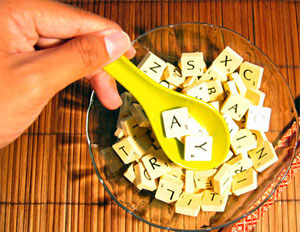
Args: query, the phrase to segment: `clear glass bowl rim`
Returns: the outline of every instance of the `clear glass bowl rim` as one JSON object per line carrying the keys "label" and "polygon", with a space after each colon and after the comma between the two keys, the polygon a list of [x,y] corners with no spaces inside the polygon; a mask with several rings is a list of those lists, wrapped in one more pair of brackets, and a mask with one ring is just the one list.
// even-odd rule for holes
{"label": "clear glass bowl rim", "polygon": [[[92,91],[89,104],[87,111],[86,118],[86,131],[87,141],[89,148],[89,150],[93,165],[97,176],[104,188],[109,194],[112,199],[116,202],[116,204],[139,220],[140,220],[152,226],[162,229],[170,230],[175,231],[195,231],[193,232],[200,231],[209,231],[217,229],[223,228],[237,222],[238,221],[257,210],[259,208],[272,196],[278,187],[284,179],[289,171],[292,165],[293,160],[295,159],[296,155],[295,151],[299,140],[299,129],[296,130],[296,141],[295,146],[293,149],[293,156],[288,166],[287,170],[268,196],[257,206],[246,213],[242,215],[238,218],[231,221],[218,226],[201,229],[193,230],[185,230],[167,227],[152,223],[140,217],[121,204],[116,198],[110,191],[104,182],[97,168],[92,149],[92,146],[90,138],[88,126],[89,124],[89,118],[95,95],[95,91]],[[206,23],[196,22],[187,22],[181,23],[168,25],[157,27],[146,32],[142,34],[132,41],[132,44],[136,43],[140,39],[145,36],[156,31],[161,30],[165,28],[169,28],[186,25],[204,25],[221,29],[229,31],[234,34],[241,37],[253,46],[266,57],[268,61],[272,64],[279,73],[285,84],[289,92],[289,95],[293,97],[292,93],[285,78],[282,75],[278,68],[270,58],[259,48],[249,40],[241,34],[228,28],[221,26]],[[299,128],[298,115],[296,110],[295,112],[297,117],[295,121],[296,125],[296,128]],[[295,109],[295,103],[294,106]]]}

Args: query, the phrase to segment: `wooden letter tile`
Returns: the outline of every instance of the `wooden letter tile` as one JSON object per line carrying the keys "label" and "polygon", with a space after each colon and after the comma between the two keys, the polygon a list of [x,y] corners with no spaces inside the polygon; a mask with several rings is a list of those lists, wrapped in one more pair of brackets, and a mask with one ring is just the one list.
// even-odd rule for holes
{"label": "wooden letter tile", "polygon": [[185,190],[183,190],[187,193],[194,193],[195,189],[194,178],[194,171],[192,170],[187,170],[186,168],[185,175]]}
{"label": "wooden letter tile", "polygon": [[235,195],[238,196],[251,191],[257,188],[257,175],[256,171],[252,168],[246,170],[245,171],[233,176],[232,186],[232,190]]}
{"label": "wooden letter tile", "polygon": [[225,92],[227,96],[231,95],[238,94],[238,92],[235,82],[232,80],[224,83],[223,82],[223,87]]}
{"label": "wooden letter tile", "polygon": [[223,101],[224,97],[225,97],[225,93],[224,92],[223,87],[220,80],[218,79],[210,81],[206,81],[207,87],[209,98],[209,102],[216,101]]}
{"label": "wooden letter tile", "polygon": [[189,118],[188,111],[186,107],[181,107],[183,108],[178,108],[162,112],[163,121],[165,132],[165,134],[167,138],[180,137],[186,135],[187,131],[187,129],[185,125],[187,124]]}
{"label": "wooden letter tile", "polygon": [[264,69],[261,67],[251,63],[247,62],[243,62],[240,67],[240,69],[239,73],[242,78],[243,81],[247,87],[248,88],[258,89],[260,88],[263,72]]}
{"label": "wooden letter tile", "polygon": [[213,187],[213,177],[214,175],[217,171],[217,169],[209,169],[211,170],[199,171],[195,171],[194,177],[196,186],[199,189],[212,189]]}
{"label": "wooden letter tile", "polygon": [[157,190],[155,194],[155,198],[162,201],[167,203],[171,203],[177,201],[182,191],[183,185],[183,181],[179,179],[167,174],[160,178],[159,183]]}
{"label": "wooden letter tile", "polygon": [[196,217],[198,214],[200,210],[201,206],[202,193],[198,194],[194,194],[183,192],[180,196],[175,205],[175,212],[181,214],[185,215],[192,216]]}
{"label": "wooden letter tile", "polygon": [[245,97],[250,100],[250,101],[252,105],[263,106],[265,97],[265,93],[261,92],[263,91],[252,89],[247,89],[247,91]]}
{"label": "wooden letter tile", "polygon": [[211,160],[212,150],[212,145],[213,141],[211,136],[185,136],[184,156],[184,159],[188,161],[209,161]]}
{"label": "wooden letter tile", "polygon": [[217,67],[220,71],[227,74],[232,73],[240,66],[243,60],[244,59],[228,46],[218,55],[218,57],[213,61],[213,65]]}
{"label": "wooden letter tile", "polygon": [[136,120],[133,116],[129,116],[125,118],[124,118],[120,121],[121,127],[124,132],[125,137],[126,136],[130,136],[134,137],[136,136],[140,136],[146,133],[147,132],[147,128],[141,127],[140,128]]}
{"label": "wooden letter tile", "polygon": [[253,165],[255,169],[259,172],[261,172],[273,164],[278,160],[278,158],[274,149],[272,145],[269,141],[264,141],[264,142],[257,147],[257,148],[249,152],[249,155],[253,162]]}
{"label": "wooden letter tile", "polygon": [[250,130],[253,135],[254,136],[256,140],[258,145],[259,145],[265,141],[268,141],[268,139],[265,134],[264,132],[256,130]]}
{"label": "wooden letter tile", "polygon": [[234,175],[238,174],[245,171],[253,166],[252,160],[249,158],[247,154],[245,155],[240,154],[227,162],[228,164],[232,166],[232,169],[234,173]]}
{"label": "wooden letter tile", "polygon": [[130,108],[130,111],[132,115],[135,119],[140,127],[149,127],[150,125],[149,121],[143,109],[140,104],[136,103],[133,103]]}
{"label": "wooden letter tile", "polygon": [[146,156],[142,157],[142,161],[145,167],[148,172],[151,179],[155,179],[167,173],[172,169],[169,167],[168,160],[165,156],[166,155],[161,154],[157,155],[158,151],[154,152],[156,153],[145,155]]}
{"label": "wooden letter tile", "polygon": [[238,125],[237,125],[231,117],[226,114],[224,114],[223,117],[224,118],[229,130],[230,135],[231,139],[235,136],[236,133],[239,129]]}
{"label": "wooden letter tile", "polygon": [[221,195],[231,186],[233,173],[232,166],[226,163],[225,162],[215,175],[213,179],[213,183],[214,189],[215,192],[221,194]]}
{"label": "wooden letter tile", "polygon": [[134,183],[136,177],[135,176],[135,170],[134,168],[136,164],[134,161],[133,163],[131,163],[127,170],[124,172],[124,176],[132,183]]}
{"label": "wooden letter tile", "polygon": [[123,92],[120,96],[122,100],[122,105],[120,107],[120,113],[119,113],[121,117],[129,116],[130,114],[130,107],[133,101],[133,97],[131,93],[127,92]]}
{"label": "wooden letter tile", "polygon": [[257,147],[257,142],[249,129],[240,129],[231,140],[231,145],[233,152],[237,155],[242,153],[246,153],[251,150]]}
{"label": "wooden letter tile", "polygon": [[182,92],[187,95],[194,97],[203,101],[208,102],[210,99],[208,90],[206,82],[196,82],[196,83],[188,87],[183,89]]}
{"label": "wooden letter tile", "polygon": [[142,155],[140,152],[140,151],[137,146],[136,141],[130,136],[126,137],[125,137],[119,141],[112,145],[112,147],[114,150],[125,164],[127,164],[132,162],[135,160],[139,159]]}
{"label": "wooden letter tile", "polygon": [[224,102],[221,108],[221,113],[223,114],[227,114],[233,119],[239,121],[246,113],[250,105],[250,101],[247,99],[239,95],[229,95]]}
{"label": "wooden letter tile", "polygon": [[179,87],[184,83],[185,79],[186,78],[182,76],[181,73],[180,69],[169,63],[167,63],[167,65],[164,71],[163,78],[163,79],[167,81],[173,85]]}
{"label": "wooden letter tile", "polygon": [[248,114],[246,121],[246,128],[253,130],[259,130],[261,131],[266,132],[270,129],[269,128],[271,113],[271,108],[267,107],[255,106],[252,105],[249,107]]}
{"label": "wooden letter tile", "polygon": [[203,53],[201,52],[196,52],[194,53],[182,53],[182,55],[180,60],[180,64],[182,72],[182,76],[186,77],[191,76],[202,76],[206,67],[206,65],[203,58]]}
{"label": "wooden letter tile", "polygon": [[199,81],[206,81],[219,79],[222,83],[227,81],[228,78],[227,78],[226,74],[221,72],[218,68],[213,65],[211,65],[207,70],[202,77],[200,77]]}
{"label": "wooden letter tile", "polygon": [[228,195],[227,194],[221,195],[213,191],[209,190],[205,190],[203,193],[202,201],[201,202],[201,207],[203,211],[222,212],[225,210],[226,205],[228,197]]}
{"label": "wooden letter tile", "polygon": [[154,54],[150,52],[148,52],[144,57],[137,67],[155,81],[159,83],[163,74],[164,70],[166,66],[167,65],[165,61],[164,61],[160,58]]}
{"label": "wooden letter tile", "polygon": [[201,136],[207,135],[207,136],[209,135],[206,129],[199,124],[198,121],[196,121],[193,117],[189,117],[188,124],[188,134],[191,135],[203,135]]}
{"label": "wooden letter tile", "polygon": [[140,190],[144,189],[146,190],[153,191],[157,189],[157,185],[154,179],[151,179],[147,171],[141,162],[134,166],[135,174],[135,178],[134,183],[137,187]]}
{"label": "wooden letter tile", "polygon": [[239,74],[237,72],[233,72],[235,73],[230,74],[230,79],[232,79],[235,83],[238,91],[241,96],[245,96],[247,91],[247,88]]}

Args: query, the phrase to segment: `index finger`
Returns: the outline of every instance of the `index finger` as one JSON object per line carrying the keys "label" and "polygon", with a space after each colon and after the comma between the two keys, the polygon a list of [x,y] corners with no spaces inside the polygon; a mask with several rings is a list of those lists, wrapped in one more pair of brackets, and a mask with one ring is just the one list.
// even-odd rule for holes
{"label": "index finger", "polygon": [[116,23],[112,21],[86,11],[62,3],[45,0],[28,0],[24,1],[20,0],[16,0],[12,1],[4,1],[0,2],[0,22],[2,26],[0,29],[0,34],[5,35],[1,39],[1,46],[5,51],[13,52],[34,51],[33,47],[41,37],[64,40],[82,35],[87,34],[106,29],[117,29],[121,30],[120,26]]}

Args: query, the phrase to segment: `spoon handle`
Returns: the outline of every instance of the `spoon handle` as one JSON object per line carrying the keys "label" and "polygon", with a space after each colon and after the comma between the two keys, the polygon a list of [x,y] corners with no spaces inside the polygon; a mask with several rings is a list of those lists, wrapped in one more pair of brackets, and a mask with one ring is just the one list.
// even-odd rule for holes
{"label": "spoon handle", "polygon": [[147,98],[149,102],[149,96],[153,96],[153,94],[157,94],[161,91],[163,91],[162,86],[160,85],[150,78],[134,65],[130,60],[123,56],[122,57],[103,68],[108,73],[124,87],[130,92],[132,93],[135,98],[139,101],[145,101]]}

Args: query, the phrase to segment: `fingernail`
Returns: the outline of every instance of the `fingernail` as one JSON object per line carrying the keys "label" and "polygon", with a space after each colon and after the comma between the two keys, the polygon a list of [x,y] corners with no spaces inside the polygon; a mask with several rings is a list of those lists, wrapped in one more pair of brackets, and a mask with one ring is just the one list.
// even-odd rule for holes
{"label": "fingernail", "polygon": [[127,51],[131,44],[130,45],[130,40],[128,35],[123,31],[117,31],[113,32],[111,34],[105,35],[104,40],[107,52],[111,60],[114,60],[118,58],[124,54]]}
{"label": "fingernail", "polygon": [[127,52],[126,51],[126,56],[130,59],[134,57],[136,53],[136,51],[132,44],[131,44]]}

